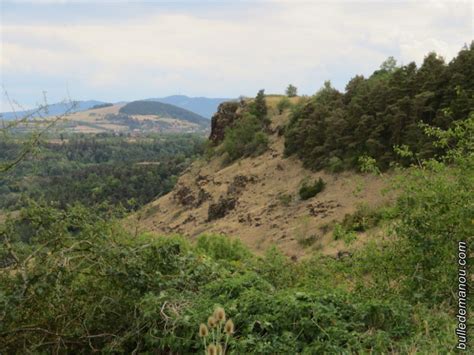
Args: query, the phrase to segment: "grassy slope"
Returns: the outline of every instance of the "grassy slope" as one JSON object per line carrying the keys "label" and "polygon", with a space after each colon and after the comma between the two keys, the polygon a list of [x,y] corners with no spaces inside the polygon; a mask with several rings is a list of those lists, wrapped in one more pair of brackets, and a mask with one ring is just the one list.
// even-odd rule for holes
{"label": "grassy slope", "polygon": [[[360,204],[364,203],[373,206],[379,206],[391,198],[382,194],[385,183],[383,178],[353,173],[331,174],[323,172],[313,172],[303,168],[299,159],[283,157],[284,138],[275,133],[270,138],[270,149],[259,157],[242,159],[228,166],[223,166],[221,157],[214,158],[209,162],[202,160],[195,163],[180,179],[172,192],[148,205],[135,218],[140,218],[139,222],[135,221],[142,231],[155,231],[159,233],[180,233],[194,238],[203,233],[222,233],[240,239],[255,252],[262,253],[270,246],[277,245],[286,255],[299,257],[317,250],[332,255],[349,248],[343,240],[334,240],[331,226],[343,219],[345,215],[354,213]],[[225,196],[235,177],[240,175],[255,179],[239,192],[237,207],[223,218],[210,222],[206,221],[210,203],[218,201],[220,196]],[[190,188],[196,197],[200,188],[211,195],[211,199],[196,208],[190,208],[177,202],[175,196],[176,192],[184,187]],[[326,189],[315,197],[305,201],[299,199],[298,190],[303,180],[312,181],[321,177],[327,182]],[[274,131],[287,122],[289,113],[278,114],[276,106],[281,97],[272,96],[267,98]],[[367,239],[366,234],[359,234],[358,241],[352,244],[356,246]],[[317,212],[311,214],[311,209]]]}

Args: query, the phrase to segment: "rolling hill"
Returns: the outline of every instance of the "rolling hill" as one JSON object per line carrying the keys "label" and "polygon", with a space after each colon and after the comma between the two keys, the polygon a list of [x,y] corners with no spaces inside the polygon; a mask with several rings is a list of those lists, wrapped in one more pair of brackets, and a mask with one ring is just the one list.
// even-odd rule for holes
{"label": "rolling hill", "polygon": [[[47,112],[41,112],[41,117],[45,117],[45,123],[51,117],[65,113],[69,108],[70,112],[55,127],[65,133],[87,133],[91,134],[102,133],[131,133],[136,134],[161,133],[208,133],[210,126],[210,120],[192,112],[170,104],[148,101],[136,101],[128,103],[118,103],[114,104],[96,101],[89,101],[85,102],[79,102],[73,110],[65,104],[59,104],[51,105],[51,109]],[[17,131],[29,131],[31,127],[18,126]],[[30,112],[17,112],[16,117],[22,117]],[[8,114],[7,116],[14,120],[15,116]]]}
{"label": "rolling hill", "polygon": [[[25,110],[13,112],[6,112],[0,113],[0,118],[7,120],[11,120],[19,117],[23,117],[29,115],[33,117],[46,116],[51,116],[62,115],[68,112],[72,113],[77,112],[88,110],[96,106],[105,104],[105,102],[94,100],[88,100],[86,101],[82,101],[62,102],[48,105],[47,109],[43,109],[35,113],[36,109]],[[75,106],[71,109],[72,104]]]}
{"label": "rolling hill", "polygon": [[150,98],[145,101],[155,101],[174,105],[182,108],[196,113],[202,116],[210,119],[215,112],[217,111],[217,107],[223,102],[232,100],[228,98],[218,98],[196,97],[190,97],[183,95],[174,95],[161,98]]}
{"label": "rolling hill", "polygon": [[170,104],[160,103],[162,102],[146,101],[135,101],[127,104],[120,108],[119,113],[130,115],[156,115],[156,116],[172,118],[183,120],[203,126],[209,126],[209,120],[195,113]]}
{"label": "rolling hill", "polygon": [[[344,219],[345,215],[355,213],[360,203],[364,202],[374,206],[383,206],[392,196],[382,196],[381,192],[385,185],[383,179],[372,175],[366,175],[347,172],[338,175],[319,171],[315,172],[305,168],[300,160],[295,157],[286,158],[284,154],[284,137],[277,133],[290,121],[290,110],[280,113],[276,106],[281,97],[266,97],[271,120],[268,150],[260,156],[241,159],[231,164],[226,164],[221,157],[216,156],[209,160],[197,160],[179,179],[173,191],[146,206],[140,214],[138,229],[146,232],[152,231],[159,234],[181,234],[194,239],[203,234],[219,234],[240,239],[248,247],[257,254],[262,254],[272,246],[276,246],[285,254],[294,258],[300,258],[317,250],[323,254],[335,256],[348,251],[344,241],[332,239],[332,226]],[[327,183],[327,188],[315,198],[305,201],[298,199],[298,190],[303,180],[314,180],[322,177]],[[354,248],[374,238],[374,232],[370,235],[360,234]],[[223,214],[215,218],[210,218],[211,206],[220,206]],[[229,114],[226,110],[221,110],[216,114],[226,122]],[[291,101],[296,103],[299,98],[295,98]]]}

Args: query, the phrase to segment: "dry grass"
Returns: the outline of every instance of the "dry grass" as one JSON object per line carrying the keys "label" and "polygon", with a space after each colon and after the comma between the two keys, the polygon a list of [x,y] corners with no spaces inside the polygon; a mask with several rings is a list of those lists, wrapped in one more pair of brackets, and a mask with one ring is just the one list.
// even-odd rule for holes
{"label": "dry grass", "polygon": [[[260,157],[243,159],[224,167],[220,158],[214,158],[210,162],[198,161],[179,179],[174,191],[148,205],[143,209],[154,211],[140,221],[140,230],[169,234],[180,233],[193,238],[203,233],[220,233],[239,238],[254,251],[260,253],[272,245],[277,245],[286,255],[301,257],[315,249],[325,254],[333,255],[348,248],[343,241],[334,241],[331,230],[323,227],[342,220],[346,214],[355,212],[359,203],[363,201],[369,205],[377,205],[390,198],[382,195],[381,190],[386,186],[381,178],[370,175],[363,175],[347,172],[338,175],[306,170],[297,158],[283,158],[284,140],[275,134],[270,137],[270,149]],[[237,175],[243,175],[254,178],[255,182],[249,182],[238,194],[238,200],[236,208],[223,218],[211,222],[207,222],[209,204],[227,194],[227,189]],[[309,200],[302,201],[295,197],[287,204],[281,204],[281,194],[297,196],[297,192],[303,179],[314,179],[322,177],[327,184],[325,190]],[[188,187],[197,195],[200,188],[210,194],[212,199],[195,208],[182,206],[174,199],[174,192],[184,186]],[[273,117],[272,123],[274,127],[286,123],[288,113]],[[301,239],[311,237],[318,243],[315,248],[308,247]],[[304,236],[302,236],[301,220],[304,219]],[[366,238],[362,234],[359,239]],[[354,245],[361,244],[359,240]]]}
{"label": "dry grass", "polygon": [[[108,107],[78,112],[70,114],[66,117],[67,120],[72,126],[66,129],[76,133],[92,133],[92,134],[108,132],[123,132],[131,129],[128,125],[110,121],[106,119],[106,116],[110,114],[118,114],[121,107],[123,107],[123,104],[119,104]],[[178,132],[191,132],[200,130],[200,128],[197,124],[183,120],[166,117],[162,117],[155,115],[131,115],[133,119],[141,122],[146,121],[151,121],[157,124],[155,130],[161,131]],[[165,128],[160,127],[160,123],[163,123]]]}

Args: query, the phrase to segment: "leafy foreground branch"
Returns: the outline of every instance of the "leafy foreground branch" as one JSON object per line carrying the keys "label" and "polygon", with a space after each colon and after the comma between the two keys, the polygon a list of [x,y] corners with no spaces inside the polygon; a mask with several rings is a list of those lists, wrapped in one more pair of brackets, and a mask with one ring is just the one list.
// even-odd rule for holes
{"label": "leafy foreground branch", "polygon": [[[76,109],[77,103],[70,100],[67,102],[68,106],[64,113],[53,117],[47,117],[49,109],[45,96],[45,103],[32,110],[26,114],[20,117],[15,112],[15,118],[10,121],[5,121],[0,119],[1,123],[0,130],[0,142],[5,142],[10,139],[10,135],[16,130],[21,129],[28,129],[30,133],[27,139],[23,141],[22,148],[14,158],[6,162],[0,162],[0,176],[13,169],[17,166],[38,148],[42,138],[55,126],[60,122],[66,119],[66,117]],[[5,93],[6,97],[9,102],[14,113],[15,111],[14,106],[6,92]]]}
{"label": "leafy foreground branch", "polygon": [[[224,346],[228,353],[277,353],[402,352],[425,352],[450,351],[454,345],[454,327],[453,302],[447,302],[451,290],[445,281],[453,276],[451,269],[439,267],[430,272],[428,263],[417,266],[415,258],[428,246],[419,245],[410,255],[410,248],[402,249],[407,254],[402,269],[397,261],[399,247],[408,241],[403,237],[384,246],[363,251],[348,261],[318,257],[295,264],[273,249],[264,258],[257,258],[238,242],[222,236],[201,236],[194,246],[181,237],[160,237],[147,234],[133,238],[112,222],[103,220],[91,210],[77,206],[64,210],[34,204],[22,211],[20,218],[6,222],[1,228],[3,246],[1,260],[9,266],[0,271],[0,352],[57,352],[88,353],[92,351],[123,352],[196,353],[202,351],[204,331],[197,333],[198,326],[217,307],[225,308],[227,315],[212,315],[222,322],[225,317],[231,317],[234,325],[231,337],[226,337],[227,344],[219,342],[216,327],[205,345]],[[445,247],[436,259],[442,266],[453,260]],[[425,210],[435,220],[445,215],[443,209]],[[464,216],[448,214],[454,218],[453,224],[465,223]],[[409,226],[410,221],[401,216],[403,226]],[[413,209],[422,210],[423,206],[415,203]],[[421,275],[426,282],[415,284]],[[441,239],[436,239],[438,243],[451,243]]]}

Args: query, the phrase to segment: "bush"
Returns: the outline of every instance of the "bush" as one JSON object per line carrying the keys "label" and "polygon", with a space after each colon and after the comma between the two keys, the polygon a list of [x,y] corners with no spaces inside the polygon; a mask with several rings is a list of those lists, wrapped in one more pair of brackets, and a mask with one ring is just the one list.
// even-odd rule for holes
{"label": "bush", "polygon": [[332,173],[336,173],[340,172],[344,170],[344,165],[343,161],[339,158],[335,156],[329,159],[327,169]]}
{"label": "bush", "polygon": [[239,239],[230,239],[229,237],[221,235],[202,235],[198,237],[196,246],[197,250],[206,254],[210,256],[216,260],[226,260],[231,261],[244,260],[250,257],[250,254],[248,250],[242,243]]}
{"label": "bush", "polygon": [[353,241],[357,239],[357,235],[354,231],[348,230],[341,225],[341,224],[338,223],[334,226],[333,235],[334,240],[342,240],[348,245],[352,243]]}
{"label": "bush", "polygon": [[[120,227],[84,208],[77,207],[62,211],[34,204],[24,211],[21,216],[0,226],[0,235],[5,236],[19,261],[9,266],[8,272],[0,272],[0,302],[2,309],[0,328],[0,352],[5,353],[89,353],[92,349],[112,353],[197,353],[203,348],[198,333],[199,326],[217,306],[224,307],[227,315],[235,324],[235,333],[227,344],[229,353],[245,354],[250,353],[407,353],[410,348],[422,353],[449,353],[453,344],[452,316],[439,309],[431,310],[389,297],[377,297],[357,290],[351,291],[353,281],[358,275],[351,263],[320,257],[295,263],[271,247],[261,259],[253,255],[239,242],[220,236],[200,236],[195,247],[181,237],[163,237],[150,234],[132,237]],[[30,227],[34,237],[28,242],[21,242],[25,227]],[[366,291],[374,277],[364,274],[361,278]],[[5,258],[8,251],[1,250],[0,256]],[[375,284],[374,290],[388,290]]]}
{"label": "bush", "polygon": [[322,178],[321,177],[311,185],[307,185],[305,182],[303,184],[299,191],[299,195],[302,200],[306,200],[315,196],[319,193],[324,190],[326,184]]}
{"label": "bush", "polygon": [[277,104],[277,107],[279,114],[282,114],[284,110],[291,107],[291,103],[289,99],[287,97],[283,97]]}
{"label": "bush", "polygon": [[432,305],[441,303],[446,307],[456,308],[457,302],[458,278],[459,266],[457,262],[458,244],[461,240],[472,245],[472,217],[474,213],[474,206],[472,202],[472,192],[474,188],[474,147],[472,143],[472,135],[474,131],[474,117],[456,125],[456,129],[435,132],[440,144],[449,146],[446,157],[440,161],[432,159],[423,161],[417,166],[402,170],[398,178],[399,195],[395,209],[397,221],[395,228],[396,238],[383,244],[383,249],[374,248],[365,254],[363,264],[365,270],[370,270],[375,285],[374,289],[395,289],[400,296],[411,302],[422,302]]}
{"label": "bush", "polygon": [[254,115],[246,114],[242,119],[237,122],[234,126],[226,129],[225,136],[222,145],[218,148],[220,148],[221,153],[226,153],[230,162],[234,161],[242,157],[257,156],[267,150],[268,144],[268,137],[262,130],[262,124]]}
{"label": "bush", "polygon": [[364,204],[359,206],[353,214],[346,214],[342,222],[342,226],[348,231],[363,232],[368,230],[378,225],[381,221],[383,217],[383,212],[381,208],[375,209],[370,208]]}

